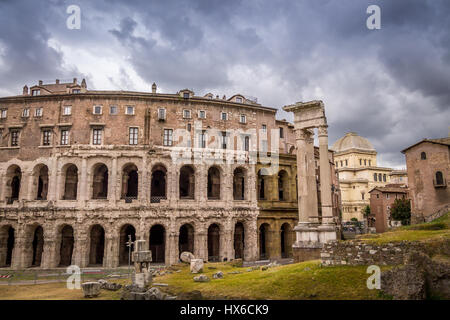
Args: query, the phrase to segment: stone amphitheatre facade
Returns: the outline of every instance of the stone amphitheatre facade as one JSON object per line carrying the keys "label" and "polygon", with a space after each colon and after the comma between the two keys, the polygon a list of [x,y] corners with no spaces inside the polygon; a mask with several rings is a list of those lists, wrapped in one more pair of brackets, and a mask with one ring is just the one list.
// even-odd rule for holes
{"label": "stone amphitheatre facade", "polygon": [[[128,264],[127,240],[148,239],[154,263],[176,264],[182,251],[191,251],[197,257],[210,261],[222,261],[240,258],[246,261],[292,257],[292,245],[295,241],[294,229],[298,220],[297,190],[298,186],[295,133],[290,122],[276,120],[276,109],[264,106],[239,94],[227,99],[210,94],[200,97],[187,89],[171,94],[158,93],[155,83],[150,92],[104,91],[88,90],[84,80],[79,84],[75,78],[73,82],[42,84],[23,88],[23,95],[0,98],[0,267],[19,269],[33,267],[48,269],[75,264],[81,267],[98,266],[112,268]],[[339,203],[339,187],[330,151],[329,160],[332,184],[333,214],[338,221]],[[268,152],[263,158],[256,150]]]}

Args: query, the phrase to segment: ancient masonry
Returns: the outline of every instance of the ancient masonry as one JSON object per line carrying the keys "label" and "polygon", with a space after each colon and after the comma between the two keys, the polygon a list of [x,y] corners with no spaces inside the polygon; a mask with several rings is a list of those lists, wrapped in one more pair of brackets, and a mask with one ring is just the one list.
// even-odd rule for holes
{"label": "ancient masonry", "polygon": [[[152,253],[152,263],[178,263],[181,252],[188,251],[204,261],[222,261],[241,258],[247,261],[288,258],[293,256],[294,230],[300,214],[302,225],[312,217],[310,228],[320,230],[321,238],[331,229],[334,233],[339,210],[339,186],[334,168],[333,155],[328,149],[325,124],[320,126],[320,150],[313,146],[310,131],[297,131],[297,143],[291,123],[275,119],[276,109],[263,106],[238,94],[228,99],[215,97],[210,93],[201,98],[188,89],[172,94],[158,93],[155,83],[151,92],[99,91],[88,90],[84,79],[80,85],[76,79],[69,83],[39,84],[30,88],[25,85],[22,96],[0,98],[0,266],[17,269],[30,267],[51,268],[69,265],[115,267],[128,264],[127,238],[146,240]],[[278,161],[275,167],[257,157],[252,161],[256,149],[269,151],[267,156]],[[189,141],[186,148],[176,148],[184,139]],[[317,188],[316,173],[320,170],[321,185]],[[297,187],[300,195],[300,209],[297,205]],[[218,129],[218,134],[209,134],[209,129]],[[185,134],[176,135],[180,128]]]}

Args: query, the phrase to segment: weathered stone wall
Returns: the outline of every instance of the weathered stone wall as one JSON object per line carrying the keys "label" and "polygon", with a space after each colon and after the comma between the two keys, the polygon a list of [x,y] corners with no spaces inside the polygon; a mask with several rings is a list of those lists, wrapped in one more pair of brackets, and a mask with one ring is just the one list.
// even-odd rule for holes
{"label": "weathered stone wall", "polygon": [[348,241],[336,241],[325,244],[321,252],[321,260],[324,265],[398,265],[403,264],[404,260],[408,254],[414,251],[425,252],[431,255],[436,254],[450,254],[450,240],[443,241],[434,245],[421,242],[410,242],[406,241],[378,244],[360,241],[361,240],[352,240]]}

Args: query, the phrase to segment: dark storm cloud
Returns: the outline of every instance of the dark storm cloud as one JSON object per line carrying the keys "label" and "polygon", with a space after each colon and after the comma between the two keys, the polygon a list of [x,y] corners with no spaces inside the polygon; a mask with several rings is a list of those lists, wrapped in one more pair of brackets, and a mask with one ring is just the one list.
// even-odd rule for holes
{"label": "dark storm cloud", "polygon": [[[174,92],[184,87],[193,88],[198,95],[210,91],[230,94],[240,91],[244,94],[257,95],[261,103],[276,107],[302,100],[322,98],[326,104],[330,131],[330,144],[348,131],[355,131],[373,142],[385,164],[402,165],[404,159],[399,150],[425,137],[447,136],[450,114],[450,2],[445,0],[369,0],[223,1],[215,0],[167,1],[104,1],[48,1],[46,5],[34,6],[31,1],[8,1],[0,3],[0,56],[2,74],[0,85],[15,92],[25,83],[40,78],[70,77],[76,71],[77,61],[65,61],[64,53],[49,47],[49,39],[55,39],[65,47],[93,52],[101,60],[109,58],[127,62],[132,70],[120,66],[118,78],[107,77],[113,86],[132,86],[133,82],[129,72],[134,72],[149,85],[154,81],[166,91]],[[77,3],[82,9],[82,29],[75,32],[65,28],[66,6]],[[382,29],[374,31],[366,29],[366,8],[373,3],[381,7]],[[90,70],[81,70],[91,74],[96,73],[94,64]],[[291,115],[280,112],[280,117],[291,119]]]}

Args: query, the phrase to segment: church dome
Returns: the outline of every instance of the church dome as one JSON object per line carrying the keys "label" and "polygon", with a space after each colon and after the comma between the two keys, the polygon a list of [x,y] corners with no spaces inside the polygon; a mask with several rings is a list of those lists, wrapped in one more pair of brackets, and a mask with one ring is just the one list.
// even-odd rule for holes
{"label": "church dome", "polygon": [[371,143],[365,138],[360,136],[353,132],[349,132],[343,137],[337,140],[333,145],[331,149],[337,152],[341,152],[353,149],[357,149],[363,151],[375,152],[376,151]]}

